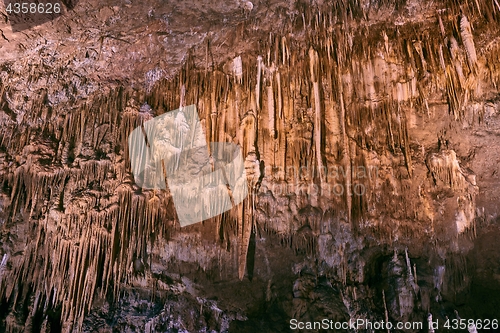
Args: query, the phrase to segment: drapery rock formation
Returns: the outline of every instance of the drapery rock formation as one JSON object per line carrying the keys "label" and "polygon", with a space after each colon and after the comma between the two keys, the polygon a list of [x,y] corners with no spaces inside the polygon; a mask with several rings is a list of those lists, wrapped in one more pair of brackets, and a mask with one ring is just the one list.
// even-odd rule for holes
{"label": "drapery rock formation", "polygon": [[[0,332],[61,332],[289,331],[289,320],[356,319],[427,322],[429,314],[435,318],[498,318],[499,252],[495,246],[498,230],[498,164],[500,113],[500,24],[500,4],[496,1],[339,1],[332,4],[322,1],[235,1],[228,3],[100,2],[83,2],[56,20],[20,33],[13,33],[4,14],[0,30]],[[127,140],[132,130],[159,114],[195,103],[208,142],[234,142],[242,147],[249,190],[247,199],[228,213],[181,229],[168,189],[140,189],[132,177]]]}

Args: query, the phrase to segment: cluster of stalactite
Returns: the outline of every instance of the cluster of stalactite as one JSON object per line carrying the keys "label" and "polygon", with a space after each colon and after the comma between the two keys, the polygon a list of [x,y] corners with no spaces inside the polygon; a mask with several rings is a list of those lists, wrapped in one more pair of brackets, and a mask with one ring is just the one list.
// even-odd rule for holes
{"label": "cluster of stalactite", "polygon": [[[399,232],[408,240],[420,233],[422,226],[404,222],[415,219],[426,222],[418,206],[426,201],[408,203],[411,192],[415,190],[409,182],[416,169],[410,145],[411,116],[417,114],[429,114],[430,103],[448,103],[451,119],[461,121],[468,102],[481,96],[481,85],[499,85],[500,44],[495,39],[479,50],[474,38],[473,23],[480,29],[496,29],[500,14],[497,1],[477,1],[468,3],[449,2],[447,11],[438,11],[431,22],[390,27],[383,24],[353,28],[349,20],[364,13],[352,11],[360,6],[338,1],[337,15],[326,11],[313,12],[305,7],[298,20],[307,36],[305,41],[272,32],[254,54],[243,54],[225,64],[211,68],[200,68],[189,58],[176,78],[158,82],[149,93],[121,88],[103,92],[80,107],[63,111],[63,106],[47,106],[45,92],[23,109],[28,110],[23,118],[19,114],[23,101],[11,101],[15,92],[0,84],[0,108],[9,118],[2,125],[0,134],[1,160],[0,184],[9,201],[4,207],[2,228],[9,228],[24,221],[23,245],[8,257],[9,270],[3,260],[0,275],[0,302],[13,310],[29,304],[25,324],[10,316],[6,320],[6,331],[46,327],[62,321],[65,331],[78,330],[95,297],[119,297],[121,285],[134,277],[138,261],[146,262],[155,248],[165,264],[173,258],[197,262],[204,269],[219,269],[221,274],[245,276],[251,238],[260,230],[280,235],[286,245],[311,253],[324,246],[321,256],[337,269],[340,281],[346,282],[348,267],[343,254],[351,237],[316,239],[318,235],[372,232],[378,239],[392,243],[393,225],[370,220],[370,211],[382,212],[398,223]],[[143,191],[135,185],[130,170],[127,142],[128,133],[152,116],[139,111],[142,102],[148,102],[155,116],[183,105],[196,104],[208,141],[233,142],[242,146],[249,178],[249,196],[245,202],[227,213],[208,222],[181,230],[175,221],[176,217],[172,202],[166,191]],[[457,222],[459,232],[474,218],[474,199],[452,151],[431,155],[427,162],[433,180],[460,191],[459,205],[466,222]],[[41,315],[51,308],[60,308],[56,320]],[[168,242],[177,235],[188,249]],[[395,175],[383,167],[401,164]],[[234,262],[235,271],[221,267]],[[206,239],[221,243],[215,249]],[[376,195],[382,191],[388,198],[382,199]]]}

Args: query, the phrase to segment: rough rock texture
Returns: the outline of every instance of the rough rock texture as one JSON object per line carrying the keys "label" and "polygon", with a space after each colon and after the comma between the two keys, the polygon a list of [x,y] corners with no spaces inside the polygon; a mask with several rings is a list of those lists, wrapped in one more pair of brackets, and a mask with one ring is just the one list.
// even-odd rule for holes
{"label": "rough rock texture", "polygon": [[[498,263],[498,153],[500,146],[500,68],[500,4],[496,1],[410,1],[262,2],[236,1],[222,4],[199,2],[168,3],[152,1],[83,1],[57,20],[20,33],[12,33],[5,18],[0,28],[0,330],[8,332],[102,332],[289,331],[288,320],[357,319],[426,322],[429,312],[435,318],[499,318],[500,267]],[[243,149],[251,194],[243,204],[216,218],[180,229],[168,190],[143,190],[133,183],[126,138],[133,129],[151,117],[188,104],[196,104],[208,141],[237,142]]]}

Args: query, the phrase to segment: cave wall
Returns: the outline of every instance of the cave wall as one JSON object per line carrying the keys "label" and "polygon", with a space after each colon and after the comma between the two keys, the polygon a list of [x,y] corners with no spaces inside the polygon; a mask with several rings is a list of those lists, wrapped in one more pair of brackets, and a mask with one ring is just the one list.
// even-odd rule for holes
{"label": "cave wall", "polygon": [[[5,331],[81,331],[85,320],[106,304],[119,304],[127,290],[151,289],[153,294],[181,295],[187,308],[207,303],[216,324],[206,320],[196,324],[224,331],[232,320],[244,320],[244,309],[215,316],[214,304],[193,299],[184,276],[202,271],[213,284],[256,278],[276,284],[277,271],[288,270],[294,282],[288,315],[321,317],[321,310],[312,315],[309,307],[312,290],[335,284],[336,300],[324,300],[349,318],[385,316],[401,320],[422,319],[444,302],[456,302],[456,295],[470,288],[467,256],[478,236],[496,225],[498,122],[499,53],[498,30],[500,11],[496,2],[385,2],[366,4],[348,1],[331,3],[241,4],[207,15],[214,20],[219,16],[230,16],[231,30],[220,24],[199,23],[194,28],[179,23],[172,32],[168,18],[149,10],[147,24],[134,28],[149,41],[125,34],[124,21],[115,16],[133,15],[138,6],[118,8],[103,3],[93,19],[105,21],[112,34],[105,35],[75,27],[88,8],[78,8],[47,28],[53,41],[34,38],[35,48],[12,47],[17,36],[2,27],[6,51],[18,52],[18,60],[5,55],[0,68],[0,240],[1,244],[0,295],[2,327]],[[165,190],[141,190],[131,176],[127,138],[131,131],[152,117],[191,103],[196,105],[208,140],[241,144],[245,156],[250,195],[243,204],[220,216],[186,228],[179,227],[170,194]],[[292,261],[266,265],[272,241],[289,250]],[[69,26],[90,38],[93,47],[70,48],[79,42],[56,29]],[[169,320],[170,307],[145,324],[152,333]],[[175,13],[196,16],[196,7],[177,7]],[[312,283],[308,276],[328,279]],[[30,33],[42,36],[44,27]],[[264,292],[269,303],[273,291]]]}

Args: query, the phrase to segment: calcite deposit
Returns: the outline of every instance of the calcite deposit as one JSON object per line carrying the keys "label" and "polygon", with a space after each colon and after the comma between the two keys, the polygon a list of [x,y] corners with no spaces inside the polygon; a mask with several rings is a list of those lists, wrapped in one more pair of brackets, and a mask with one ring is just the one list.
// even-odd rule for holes
{"label": "calcite deposit", "polygon": [[[290,332],[290,320],[319,321],[325,318],[338,322],[360,319],[397,322],[422,322],[422,330],[414,328],[404,332],[430,332],[427,320],[468,319],[500,319],[499,189],[500,109],[500,5],[497,0],[383,1],[352,1],[293,0],[202,2],[83,0],[57,19],[20,32],[13,31],[4,8],[0,4],[0,332]],[[248,198],[227,212],[194,225],[181,227],[169,188],[141,188],[132,174],[128,136],[153,118],[186,105],[196,105],[206,141],[240,145],[248,184]]]}

